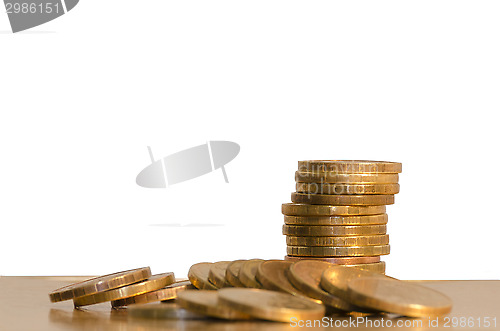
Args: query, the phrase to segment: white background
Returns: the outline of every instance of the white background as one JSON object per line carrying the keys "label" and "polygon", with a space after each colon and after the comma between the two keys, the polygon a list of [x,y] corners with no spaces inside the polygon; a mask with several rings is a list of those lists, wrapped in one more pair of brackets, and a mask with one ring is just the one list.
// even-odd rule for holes
{"label": "white background", "polygon": [[[388,274],[404,279],[499,279],[498,242],[499,223],[498,124],[500,80],[499,1],[164,1],[84,0],[69,13],[58,19],[24,33],[11,34],[6,14],[0,14],[0,240],[0,275],[42,275],[101,274],[148,265],[156,272],[175,271],[178,277],[185,276],[191,263],[249,258],[284,258],[286,241],[282,233],[281,203],[290,201],[298,159],[370,159],[402,162],[401,189],[394,206],[388,206],[391,254],[385,258]],[[231,140],[241,145],[240,155],[226,167],[230,183],[226,184],[220,171],[162,190],[143,189],[135,184],[135,177],[150,161],[146,146],[151,145],[157,159],[210,140]],[[221,226],[189,227],[189,223],[217,224]],[[156,226],[176,223],[182,226]]]}

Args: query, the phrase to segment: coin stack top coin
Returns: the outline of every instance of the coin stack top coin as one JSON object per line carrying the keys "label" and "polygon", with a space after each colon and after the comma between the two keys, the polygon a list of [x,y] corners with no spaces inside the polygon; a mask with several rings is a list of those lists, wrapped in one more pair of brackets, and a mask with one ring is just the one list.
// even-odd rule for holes
{"label": "coin stack top coin", "polygon": [[292,203],[283,204],[282,211],[285,216],[284,220],[283,233],[286,237],[287,251],[286,260],[309,259],[321,260],[344,265],[362,264],[370,263],[372,271],[385,272],[385,264],[380,261],[380,256],[390,254],[389,237],[386,232],[387,215],[385,206],[394,203],[394,195],[399,192],[399,174],[402,170],[402,163],[381,161],[331,160],[313,160],[311,161],[299,161],[298,170],[295,174],[296,184],[296,192],[292,193]]}

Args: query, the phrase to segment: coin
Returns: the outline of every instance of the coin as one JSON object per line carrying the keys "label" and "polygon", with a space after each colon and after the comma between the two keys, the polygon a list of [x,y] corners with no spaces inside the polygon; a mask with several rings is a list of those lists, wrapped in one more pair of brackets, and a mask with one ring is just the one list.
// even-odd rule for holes
{"label": "coin", "polygon": [[286,236],[286,241],[287,245],[294,246],[335,246],[339,247],[352,246],[361,246],[384,245],[389,243],[389,236],[387,235],[354,236],[322,237],[293,236],[292,236]]}
{"label": "coin", "polygon": [[215,290],[218,288],[212,284],[208,280],[208,276],[212,263],[202,262],[203,263],[198,263],[191,266],[188,272],[188,277],[192,284],[197,288],[201,290],[203,289],[208,290]]}
{"label": "coin", "polygon": [[300,296],[306,296],[292,285],[288,279],[286,273],[293,262],[288,261],[276,260],[268,260],[270,261],[265,261],[258,266],[256,277],[257,279],[264,289],[284,292],[290,294]]}
{"label": "coin", "polygon": [[239,276],[241,265],[247,260],[238,260],[231,262],[227,267],[225,276],[227,281],[231,286],[236,287],[245,287],[238,278]]}
{"label": "coin", "polygon": [[358,160],[310,160],[306,161],[298,161],[298,168],[300,172],[328,172],[345,174],[352,173],[402,173],[402,164],[397,162],[376,161]]}
{"label": "coin", "polygon": [[297,203],[307,203],[315,205],[328,205],[351,206],[364,206],[387,205],[394,204],[394,195],[339,195],[317,194],[305,194],[292,192],[291,197],[292,202]]}
{"label": "coin", "polygon": [[386,234],[386,224],[378,225],[372,225],[350,226],[302,226],[288,225],[284,224],[282,228],[283,235],[302,236],[358,236],[369,235]]}
{"label": "coin", "polygon": [[183,320],[203,320],[207,318],[205,315],[197,314],[184,309],[180,305],[176,303],[159,303],[155,304],[136,305],[132,305],[127,308],[127,316],[131,318],[138,318],[161,319],[165,319],[172,320],[170,319]]}
{"label": "coin", "polygon": [[93,278],[57,289],[49,293],[49,297],[52,302],[58,302],[72,299],[101,292],[132,284],[146,279],[151,276],[151,271],[149,267],[145,267],[111,274]]}
{"label": "coin", "polygon": [[411,317],[437,316],[449,313],[452,307],[452,302],[448,297],[441,293],[426,287],[412,283],[391,279],[386,279],[379,277],[364,277],[349,281],[348,286],[348,294],[351,301],[368,308]]}
{"label": "coin", "polygon": [[227,267],[231,261],[219,261],[221,262],[216,262],[212,264],[209,271],[208,278],[209,282],[216,286],[218,288],[226,287],[230,287],[230,285],[226,280],[225,276]]}
{"label": "coin", "polygon": [[296,191],[301,193],[312,194],[342,195],[371,195],[378,194],[382,195],[395,194],[399,193],[400,188],[399,184],[354,184],[332,183],[296,183]]}
{"label": "coin", "polygon": [[330,294],[320,287],[320,283],[322,272],[332,265],[328,262],[304,260],[292,264],[288,269],[287,276],[292,285],[311,298],[319,300],[324,304],[339,310],[346,311],[352,311],[358,308],[348,302]]}
{"label": "coin", "polygon": [[284,215],[295,216],[316,216],[355,215],[369,215],[382,214],[386,212],[386,208],[384,205],[374,206],[343,206],[321,205],[315,205],[291,203],[282,204],[282,212]]}
{"label": "coin", "polygon": [[385,274],[385,271],[386,267],[385,262],[381,261],[380,262],[370,263],[356,264],[342,265],[338,265],[338,266],[350,268],[356,268],[369,271],[376,273],[383,274]]}
{"label": "coin", "polygon": [[233,307],[238,310],[247,313],[256,318],[273,321],[284,322],[290,322],[294,317],[298,320],[313,320],[323,318],[325,311],[324,306],[308,299],[279,292],[260,289],[230,288],[224,288],[219,291],[219,300],[225,307]]}
{"label": "coin", "polygon": [[321,277],[320,286],[325,290],[331,294],[336,296],[344,300],[349,301],[348,288],[348,284],[351,280],[363,277],[387,277],[387,276],[358,268],[349,268],[338,266],[332,266],[324,270]]}
{"label": "coin", "polygon": [[219,302],[219,298],[218,291],[200,290],[188,290],[183,292],[179,293],[178,299],[179,305],[188,310],[196,313],[218,318],[222,319],[233,320],[248,319],[252,318],[248,314],[239,311],[230,306],[221,305]]}
{"label": "coin", "polygon": [[189,289],[196,289],[189,280],[185,281],[176,282],[162,289],[142,294],[119,300],[112,301],[111,303],[112,307],[118,307],[131,305],[136,304],[144,304],[154,302],[170,300],[177,298],[179,292]]}
{"label": "coin", "polygon": [[261,288],[261,284],[257,281],[256,276],[257,270],[259,265],[264,261],[260,259],[249,260],[244,262],[241,266],[238,278],[242,284],[246,287],[251,288]]}
{"label": "coin", "polygon": [[384,214],[373,215],[359,216],[288,216],[284,215],[284,220],[285,224],[290,225],[365,225],[386,224],[388,220],[388,216],[384,212]]}
{"label": "coin", "polygon": [[75,307],[89,305],[128,298],[129,297],[138,295],[160,289],[175,282],[175,278],[174,273],[170,272],[168,273],[160,274],[149,277],[148,279],[141,282],[118,288],[111,290],[100,292],[94,294],[76,298],[73,300]]}
{"label": "coin", "polygon": [[297,171],[295,174],[295,178],[296,182],[315,183],[342,183],[365,184],[389,184],[398,183],[399,179],[399,174],[384,174],[380,173],[374,174],[361,173],[349,174],[341,174],[333,172],[303,172]]}
{"label": "coin", "polygon": [[290,256],[288,255],[283,258],[287,261],[295,262],[305,260],[321,261],[328,262],[333,264],[342,265],[347,265],[368,264],[380,262],[380,256],[374,256],[352,257],[307,257]]}
{"label": "coin", "polygon": [[381,245],[379,246],[354,246],[346,247],[308,246],[287,246],[287,254],[293,256],[368,256],[385,255],[389,254],[390,250],[390,245]]}

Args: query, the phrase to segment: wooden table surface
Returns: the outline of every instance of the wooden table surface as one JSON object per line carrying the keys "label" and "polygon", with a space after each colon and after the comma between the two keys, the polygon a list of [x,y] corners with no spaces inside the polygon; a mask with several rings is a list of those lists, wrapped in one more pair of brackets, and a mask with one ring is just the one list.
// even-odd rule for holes
{"label": "wooden table surface", "polygon": [[[83,277],[0,277],[0,331],[93,330],[127,331],[168,330],[293,330],[298,328],[286,323],[277,323],[261,321],[247,321],[233,322],[211,319],[191,314],[177,307],[175,302],[162,304],[170,310],[169,318],[157,319],[138,318],[130,316],[126,309],[113,310],[109,303],[96,305],[80,310],[74,309],[71,301],[51,303],[48,297],[49,292],[64,285],[83,280]],[[454,304],[449,323],[449,327],[445,327],[445,318],[439,318],[439,327],[429,327],[429,318],[420,320],[401,318],[391,315],[384,315],[368,318],[373,322],[390,319],[394,326],[388,329],[419,330],[500,330],[500,281],[426,281],[419,284],[441,291],[452,299]],[[453,317],[470,319],[474,320],[474,326],[452,327]],[[350,329],[365,330],[380,330],[385,328],[362,324]],[[409,323],[423,323],[408,327],[397,327],[397,321]],[[484,327],[484,320],[488,316],[491,324],[496,317],[496,326]],[[349,320],[349,317],[333,317],[333,321]],[[338,327],[337,329],[345,329],[350,327]],[[478,325],[481,320],[482,326]]]}

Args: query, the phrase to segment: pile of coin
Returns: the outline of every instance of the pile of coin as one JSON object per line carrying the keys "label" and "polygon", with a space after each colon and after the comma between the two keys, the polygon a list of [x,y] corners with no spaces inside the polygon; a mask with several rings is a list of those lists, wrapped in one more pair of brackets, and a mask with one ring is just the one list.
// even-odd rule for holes
{"label": "pile of coin", "polygon": [[316,259],[337,264],[351,265],[370,264],[372,271],[385,272],[385,263],[380,261],[380,256],[390,254],[389,237],[386,232],[387,215],[385,206],[394,203],[394,195],[399,192],[398,178],[402,168],[402,163],[377,161],[352,161],[324,160],[322,161],[299,161],[298,170],[295,175],[296,183],[296,192],[292,193],[292,203],[282,204],[282,211],[284,218],[283,234],[286,235],[287,253],[286,260]]}
{"label": "pile of coin", "polygon": [[[72,299],[76,308],[110,301],[113,308],[128,307],[127,312],[132,317],[165,318],[182,318],[189,315],[182,308],[195,314],[195,318],[206,316],[232,320],[262,319],[271,321],[288,322],[303,320],[320,319],[326,314],[330,315],[352,313],[373,314],[385,312],[414,317],[420,317],[447,314],[451,309],[451,300],[440,293],[413,283],[406,282],[371,271],[368,265],[355,266],[337,265],[328,262],[313,260],[290,261],[253,259],[253,260],[224,261],[213,263],[197,263],[190,268],[188,275],[189,281],[176,281],[172,272],[152,276],[149,267],[130,270],[94,278],[49,292],[50,301],[57,302]],[[170,301],[176,299],[176,304],[172,305],[147,303]]]}
{"label": "pile of coin", "polygon": [[180,291],[196,288],[188,281],[176,281],[174,273],[170,272],[156,275],[152,275],[149,267],[143,267],[93,278],[57,289],[49,293],[49,297],[52,302],[59,302],[69,300],[73,300],[75,308],[90,305],[107,302],[111,302],[112,307],[117,307],[140,303],[145,303],[175,299]]}
{"label": "pile of coin", "polygon": [[197,263],[190,268],[188,276],[191,281],[200,291],[185,291],[179,294],[179,305],[192,312],[222,319],[243,319],[256,318],[274,321],[290,322],[292,318],[301,319],[318,318],[326,314],[343,314],[351,312],[370,314],[381,312],[387,312],[414,317],[418,317],[447,314],[451,309],[451,300],[440,293],[418,285],[398,280],[380,273],[372,272],[369,265],[352,266],[348,265],[336,265],[325,261],[311,260],[291,261],[254,259],[250,260],[226,261],[211,263]]}

